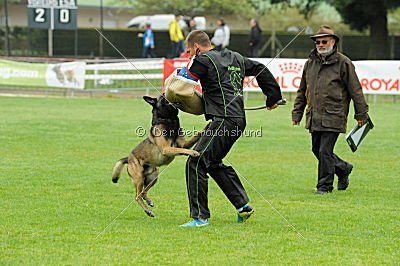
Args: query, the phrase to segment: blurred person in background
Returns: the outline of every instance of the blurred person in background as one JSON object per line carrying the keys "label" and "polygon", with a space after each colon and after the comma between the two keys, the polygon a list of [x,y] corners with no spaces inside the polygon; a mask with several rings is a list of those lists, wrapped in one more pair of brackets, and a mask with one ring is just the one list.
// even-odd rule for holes
{"label": "blurred person in background", "polygon": [[147,23],[145,27],[145,31],[144,34],[139,32],[138,37],[143,38],[143,58],[147,58],[150,56],[151,58],[155,58],[156,56],[155,52],[154,51],[155,47],[154,36],[153,32],[151,28],[151,25]]}
{"label": "blurred person in background", "polygon": [[181,16],[177,14],[174,20],[170,21],[169,26],[169,32],[171,43],[171,49],[172,47],[171,54],[171,58],[179,57],[182,52],[184,51],[184,44],[183,39],[184,41],[184,36],[182,32],[180,24]]}
{"label": "blurred person in background", "polygon": [[192,18],[193,19],[189,20],[188,25],[188,29],[189,33],[192,31],[197,29],[197,26],[195,20]]}
{"label": "blurred person in background", "polygon": [[216,21],[217,27],[211,40],[212,44],[214,45],[216,50],[220,51],[225,48],[229,45],[230,35],[230,30],[223,19],[221,18]]}
{"label": "blurred person in background", "polygon": [[253,19],[251,19],[249,23],[251,27],[251,31],[249,40],[250,56],[253,57],[258,57],[259,55],[259,50],[261,43],[261,35],[262,31],[257,20]]}
{"label": "blurred person in background", "polygon": [[[183,31],[185,37],[188,36],[188,35],[191,31],[196,30],[197,27],[196,22],[194,19],[195,18],[192,18],[188,20],[183,21],[185,22],[183,29],[182,27],[181,27]],[[184,41],[183,43],[183,48],[184,46],[183,50],[185,50]]]}
{"label": "blurred person in background", "polygon": [[312,139],[312,151],[318,160],[318,178],[316,194],[325,194],[333,191],[334,174],[338,175],[338,190],[346,190],[349,184],[349,176],[353,168],[352,164],[341,159],[334,152],[334,147],[338,137],[339,133],[345,133],[346,129],[350,100],[353,100],[355,113],[354,117],[357,121],[360,127],[368,120],[368,106],[365,100],[360,82],[355,71],[355,68],[350,59],[337,51],[337,45],[339,38],[329,26],[321,26],[318,33],[310,37],[315,42],[315,48],[311,53],[305,64],[299,89],[298,89],[292,113],[292,124],[299,126],[306,106],[306,128],[310,131]]}

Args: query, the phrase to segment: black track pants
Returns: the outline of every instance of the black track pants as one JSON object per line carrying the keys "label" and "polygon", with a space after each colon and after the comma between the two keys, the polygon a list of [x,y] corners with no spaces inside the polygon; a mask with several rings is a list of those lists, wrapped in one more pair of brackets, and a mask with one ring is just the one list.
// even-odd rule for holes
{"label": "black track pants", "polygon": [[245,118],[217,118],[215,117],[207,130],[200,139],[194,149],[201,154],[199,157],[189,157],[186,164],[186,179],[190,208],[190,216],[195,219],[201,218],[206,219],[210,217],[210,212],[208,206],[208,199],[207,195],[208,191],[208,174],[213,178],[235,208],[239,208],[248,203],[249,199],[236,173],[232,167],[224,165],[222,161],[231,148],[234,143],[239,137],[246,125]]}
{"label": "black track pants", "polygon": [[318,180],[317,189],[325,191],[332,191],[333,189],[334,175],[343,176],[346,172],[348,165],[348,163],[337,156],[334,152],[334,147],[338,137],[339,133],[335,132],[316,131],[312,133],[312,150],[314,154],[319,161],[318,166]]}

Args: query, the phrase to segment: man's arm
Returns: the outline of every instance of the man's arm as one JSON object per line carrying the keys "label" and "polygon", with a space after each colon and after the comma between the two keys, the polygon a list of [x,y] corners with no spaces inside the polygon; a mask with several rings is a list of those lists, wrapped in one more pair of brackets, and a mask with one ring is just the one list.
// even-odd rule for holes
{"label": "man's arm", "polygon": [[204,58],[200,58],[201,56],[201,55],[195,57],[192,64],[188,70],[188,75],[195,79],[200,80],[204,78],[207,74],[208,70],[208,67],[204,64],[201,62],[205,59]]}
{"label": "man's arm", "polygon": [[303,70],[301,81],[294,104],[294,107],[292,111],[292,117],[293,125],[299,125],[303,115],[304,111],[305,108],[307,104],[306,93],[307,84],[306,77],[306,70],[308,63],[307,61],[306,63]]}
{"label": "man's arm", "polygon": [[266,66],[256,61],[251,60],[247,58],[244,58],[245,68],[245,76],[256,76],[257,83],[263,92],[267,97],[266,104],[267,107],[271,107],[275,105],[278,101],[282,99],[280,87],[276,80],[272,74]]}
{"label": "man's arm", "polygon": [[230,30],[228,26],[225,26],[224,29],[224,36],[223,45],[222,43],[223,47],[225,47],[229,45],[230,35]]}
{"label": "man's arm", "polygon": [[351,61],[346,61],[344,71],[342,74],[344,83],[347,88],[351,98],[353,100],[355,113],[354,117],[359,123],[359,125],[366,121],[369,118],[368,113],[368,106],[365,100],[361,85],[359,81],[358,77],[355,71],[355,68]]}

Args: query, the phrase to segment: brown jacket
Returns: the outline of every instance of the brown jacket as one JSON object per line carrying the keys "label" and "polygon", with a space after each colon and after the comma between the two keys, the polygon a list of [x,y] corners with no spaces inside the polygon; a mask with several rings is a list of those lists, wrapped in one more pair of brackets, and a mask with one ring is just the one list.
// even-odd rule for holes
{"label": "brown jacket", "polygon": [[300,122],[306,106],[306,128],[312,131],[329,131],[345,133],[350,100],[354,101],[355,119],[364,121],[368,119],[368,106],[365,100],[360,83],[355,71],[355,68],[350,59],[338,52],[335,47],[334,52],[322,61],[315,48],[312,52],[309,58],[305,64],[299,89],[298,90],[292,113],[292,121]]}

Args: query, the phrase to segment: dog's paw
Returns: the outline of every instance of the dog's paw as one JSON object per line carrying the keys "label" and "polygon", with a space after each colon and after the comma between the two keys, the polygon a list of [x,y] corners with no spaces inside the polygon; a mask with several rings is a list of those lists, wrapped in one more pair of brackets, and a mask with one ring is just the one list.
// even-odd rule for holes
{"label": "dog's paw", "polygon": [[154,213],[150,210],[145,210],[145,213],[150,217],[155,217]]}
{"label": "dog's paw", "polygon": [[191,156],[196,157],[200,156],[200,153],[194,150],[193,149],[190,155]]}
{"label": "dog's paw", "polygon": [[155,206],[153,201],[151,199],[147,198],[145,200],[147,204],[151,207],[154,207]]}

